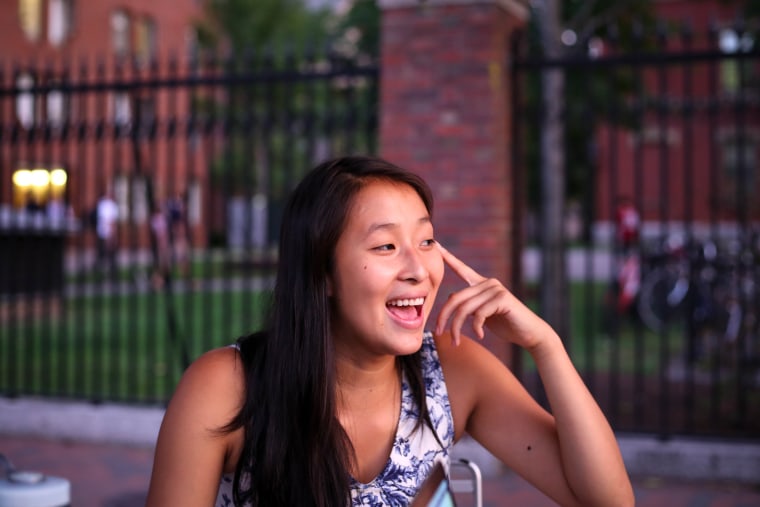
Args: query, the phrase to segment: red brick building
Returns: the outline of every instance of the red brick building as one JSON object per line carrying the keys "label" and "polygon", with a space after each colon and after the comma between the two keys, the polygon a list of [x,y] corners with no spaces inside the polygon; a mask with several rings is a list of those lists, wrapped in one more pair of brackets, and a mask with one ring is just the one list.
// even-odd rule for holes
{"label": "red brick building", "polygon": [[[619,195],[632,198],[640,208],[642,219],[652,225],[693,221],[697,224],[722,222],[727,226],[741,218],[753,221],[760,219],[760,202],[755,197],[760,189],[760,123],[758,86],[760,75],[757,59],[723,59],[719,53],[729,54],[739,50],[757,50],[758,25],[743,18],[741,2],[721,2],[713,0],[658,0],[656,4],[658,21],[672,29],[663,48],[654,51],[658,54],[683,51],[713,55],[699,60],[684,59],[665,66],[653,63],[634,69],[641,81],[643,94],[654,105],[645,108],[640,129],[604,127],[598,133],[599,146],[598,163],[600,172],[596,208],[602,212],[601,220],[610,220],[613,212],[612,204]],[[692,28],[692,36],[687,38],[678,30],[687,21]],[[744,21],[745,33],[738,28],[737,21]]]}
{"label": "red brick building", "polygon": [[0,19],[0,56],[5,61],[38,59],[43,62],[51,58],[56,59],[84,55],[103,57],[134,55],[143,58],[171,52],[185,52],[188,48],[188,42],[192,37],[192,23],[198,14],[199,2],[195,0],[175,0],[171,2],[161,2],[143,0],[3,0],[3,15]]}
{"label": "red brick building", "polygon": [[[60,196],[71,205],[75,214],[82,219],[102,191],[108,188],[114,193],[121,209],[120,220],[140,224],[146,221],[149,213],[145,181],[141,181],[140,173],[151,174],[151,191],[158,200],[178,191],[191,192],[202,184],[188,171],[168,168],[187,167],[185,159],[191,151],[182,139],[173,141],[171,156],[164,141],[136,143],[123,134],[137,116],[155,118],[177,115],[188,108],[188,97],[183,94],[137,87],[99,92],[90,86],[93,80],[157,78],[159,72],[167,72],[166,61],[185,59],[195,44],[194,22],[199,14],[200,4],[197,0],[173,0],[169,3],[146,0],[3,0],[0,21],[0,85],[6,92],[0,113],[4,141],[0,147],[0,207],[20,209],[33,199],[43,206]],[[150,62],[162,62],[157,71]]]}
{"label": "red brick building", "polygon": [[[186,57],[194,42],[193,22],[200,13],[199,0],[152,1],[148,0],[3,0],[4,16],[0,17],[0,84],[5,89],[29,89],[29,93],[0,97],[0,121],[4,138],[0,148],[0,206],[22,207],[34,193],[43,204],[60,192],[82,218],[105,187],[113,190],[122,210],[122,220],[141,225],[149,216],[147,189],[157,202],[180,191],[189,197],[190,218],[199,216],[208,188],[208,166],[203,143],[192,144],[188,136],[173,136],[169,147],[166,133],[137,141],[117,133],[140,116],[157,118],[182,117],[190,101],[188,91],[140,90],[77,93],[77,87],[86,87],[88,76],[157,77],[149,61]],[[477,257],[484,251],[511,251],[511,232],[502,225],[514,222],[512,159],[508,61],[509,33],[529,17],[528,2],[515,0],[470,1],[443,0],[382,0],[384,40],[380,154],[427,175],[436,187],[445,234]],[[686,120],[681,117],[664,121],[656,115],[648,115],[639,134],[625,129],[602,129],[599,133],[598,219],[609,220],[615,195],[639,193],[644,221],[679,219],[685,209],[731,217],[737,187],[729,183],[739,149],[752,173],[758,169],[760,137],[757,118],[748,118],[739,143],[736,130],[703,113]],[[658,16],[678,24],[687,17],[698,32],[714,21],[727,31],[737,16],[737,7],[714,0],[658,0]],[[686,78],[680,70],[667,71],[665,95],[677,102],[687,87],[698,102],[713,95],[708,66],[701,66]],[[719,68],[718,96],[729,101],[736,90],[735,70],[728,65]],[[505,256],[478,260],[482,269],[507,278],[514,268]],[[660,174],[663,157],[674,182],[688,175],[696,186],[688,193],[681,184],[663,188]],[[659,93],[657,69],[641,74],[650,93]],[[708,196],[712,181],[708,171],[720,167],[718,198]],[[73,94],[55,92],[58,83],[75,87]],[[611,179],[610,152],[616,149],[615,178]],[[696,36],[693,49],[707,47],[711,42]],[[157,67],[164,77],[172,69],[163,63]],[[668,214],[662,214],[663,198],[667,198]],[[634,148],[641,147],[641,160],[634,156]],[[63,123],[72,128],[62,133]]]}

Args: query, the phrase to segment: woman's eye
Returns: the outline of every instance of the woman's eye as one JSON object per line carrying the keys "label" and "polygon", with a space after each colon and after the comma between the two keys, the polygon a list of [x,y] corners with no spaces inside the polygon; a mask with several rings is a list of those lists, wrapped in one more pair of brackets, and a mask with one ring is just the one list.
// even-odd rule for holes
{"label": "woman's eye", "polygon": [[433,238],[425,240],[422,242],[422,246],[433,246],[436,242]]}
{"label": "woman's eye", "polygon": [[374,248],[374,250],[381,251],[391,251],[395,249],[395,246],[392,244],[384,244],[386,245],[381,245],[377,247]]}

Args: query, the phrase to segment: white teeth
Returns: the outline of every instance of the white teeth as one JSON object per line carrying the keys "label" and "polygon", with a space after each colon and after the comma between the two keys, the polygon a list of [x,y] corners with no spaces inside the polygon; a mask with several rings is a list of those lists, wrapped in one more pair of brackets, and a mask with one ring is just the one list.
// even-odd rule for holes
{"label": "white teeth", "polygon": [[410,299],[403,299],[395,300],[388,302],[388,306],[418,306],[424,304],[424,300],[423,296],[418,298]]}

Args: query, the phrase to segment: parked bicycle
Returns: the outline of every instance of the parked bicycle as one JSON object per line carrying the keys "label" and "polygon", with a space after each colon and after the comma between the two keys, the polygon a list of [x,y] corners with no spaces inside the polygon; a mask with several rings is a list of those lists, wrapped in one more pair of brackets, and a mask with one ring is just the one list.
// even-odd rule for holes
{"label": "parked bicycle", "polygon": [[717,243],[711,240],[678,242],[672,236],[664,242],[664,247],[653,255],[649,263],[651,267],[642,278],[637,305],[638,314],[644,324],[654,332],[663,333],[677,323],[687,326],[689,339],[688,361],[698,360],[709,351],[726,344],[735,344],[741,331],[746,309],[755,302],[755,255],[750,254],[739,242],[732,243],[730,248],[719,248]]}

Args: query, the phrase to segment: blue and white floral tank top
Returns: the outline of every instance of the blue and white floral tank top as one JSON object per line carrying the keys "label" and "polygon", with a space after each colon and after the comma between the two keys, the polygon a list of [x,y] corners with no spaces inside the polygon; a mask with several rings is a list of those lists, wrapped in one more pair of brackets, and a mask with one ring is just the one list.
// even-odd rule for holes
{"label": "blue and white floral tank top", "polygon": [[[415,401],[406,377],[402,377],[402,393],[400,417],[393,447],[385,467],[376,478],[366,484],[351,479],[351,506],[388,506],[399,507],[408,506],[437,461],[441,461],[447,470],[449,466],[449,453],[454,441],[454,423],[444,378],[432,333],[426,332],[423,337],[421,352],[423,378],[425,383],[426,399],[431,421],[443,447],[439,443],[430,427],[425,423],[414,433],[413,430],[420,416],[420,410]],[[227,474],[222,477],[216,503],[217,507],[232,507],[232,474]]]}

